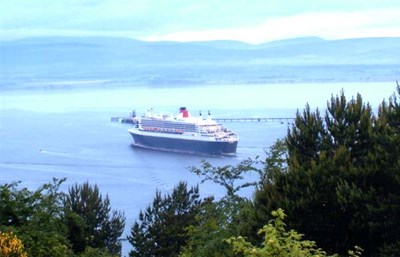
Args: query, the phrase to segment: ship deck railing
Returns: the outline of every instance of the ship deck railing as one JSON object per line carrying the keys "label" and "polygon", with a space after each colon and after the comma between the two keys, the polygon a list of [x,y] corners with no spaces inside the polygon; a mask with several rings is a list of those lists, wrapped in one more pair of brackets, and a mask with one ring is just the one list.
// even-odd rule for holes
{"label": "ship deck railing", "polygon": [[[237,118],[233,117],[229,117],[225,118],[214,118],[212,119],[218,122],[278,122],[282,123],[286,122],[289,123],[293,123],[295,119],[296,118],[286,117],[241,117]],[[111,121],[114,122],[126,123],[130,123],[134,124],[137,123],[137,119],[130,117],[111,117]]]}
{"label": "ship deck railing", "polygon": [[261,118],[257,118],[252,117],[254,118],[214,118],[215,121],[220,122],[292,122],[296,119],[295,118],[279,117],[271,117],[265,118],[267,117]]}

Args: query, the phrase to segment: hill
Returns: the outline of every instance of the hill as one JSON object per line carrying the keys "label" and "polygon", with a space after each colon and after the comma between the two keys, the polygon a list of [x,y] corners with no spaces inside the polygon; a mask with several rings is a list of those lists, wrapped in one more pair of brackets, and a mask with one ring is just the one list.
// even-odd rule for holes
{"label": "hill", "polygon": [[276,41],[258,45],[253,45],[235,41],[179,42],[147,42],[125,38],[97,37],[38,37],[0,43],[0,87],[5,88],[25,86],[34,80],[38,86],[44,81],[97,79],[110,81],[114,84],[147,84],[156,86],[210,83],[269,83],[292,82],[364,81],[392,81],[398,79],[400,72],[400,38],[367,38],[336,40],[325,40],[315,37]]}

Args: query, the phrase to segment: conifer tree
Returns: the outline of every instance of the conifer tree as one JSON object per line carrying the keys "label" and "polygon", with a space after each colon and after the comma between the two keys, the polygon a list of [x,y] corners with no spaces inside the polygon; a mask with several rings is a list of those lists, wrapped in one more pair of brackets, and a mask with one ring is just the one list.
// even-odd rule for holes
{"label": "conifer tree", "polygon": [[178,256],[183,246],[185,246],[188,239],[187,233],[188,226],[195,224],[195,217],[199,212],[202,202],[199,198],[199,191],[197,186],[188,189],[186,183],[181,182],[173,189],[172,193],[162,197],[161,192],[157,191],[155,197],[151,206],[140,212],[139,218],[134,224],[131,229],[131,233],[127,240],[132,244],[133,248],[129,254],[132,257],[138,256],[142,257],[163,256],[167,257]]}
{"label": "conifer tree", "polygon": [[[389,103],[383,102],[379,108],[377,116],[373,115],[370,105],[364,103],[360,94],[348,101],[342,91],[339,96],[333,97],[328,103],[324,118],[320,118],[319,111],[311,112],[308,104],[302,114],[298,111],[295,123],[288,131],[285,141],[287,152],[280,152],[287,155],[287,167],[282,166],[278,169],[271,169],[262,186],[256,193],[255,202],[258,224],[263,224],[270,218],[269,213],[278,208],[284,209],[288,215],[288,225],[306,236],[328,251],[343,253],[355,245],[360,245],[365,251],[366,255],[376,255],[381,252],[399,254],[400,236],[397,232],[400,228],[400,135],[400,107],[395,94],[389,99]],[[400,94],[399,86],[396,93]]]}
{"label": "conifer tree", "polygon": [[69,189],[69,192],[64,199],[65,224],[68,228],[69,239],[72,245],[72,248],[75,253],[81,253],[85,251],[87,247],[105,249],[109,254],[117,255],[121,254],[121,238],[125,223],[125,218],[124,214],[118,211],[111,211],[110,201],[107,195],[104,200],[97,185],[92,186],[87,182],[81,185],[76,184]]}

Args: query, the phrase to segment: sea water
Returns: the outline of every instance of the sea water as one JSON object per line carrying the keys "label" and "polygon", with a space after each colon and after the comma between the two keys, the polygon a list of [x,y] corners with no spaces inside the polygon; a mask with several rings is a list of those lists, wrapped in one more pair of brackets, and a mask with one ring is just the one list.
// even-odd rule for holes
{"label": "sea water", "polygon": [[[209,110],[212,116],[218,118],[234,117],[255,118],[294,118],[297,110],[302,110],[307,102],[312,109],[324,109],[328,100],[343,90],[349,99],[358,93],[376,109],[383,99],[388,99],[395,90],[395,83],[326,83],[322,84],[223,85],[208,85],[192,87],[151,88],[143,86],[109,88],[105,87],[21,90],[0,92],[0,184],[21,181],[21,185],[33,190],[55,178],[68,178],[61,189],[67,191],[69,186],[86,182],[98,185],[102,194],[109,196],[113,209],[124,211],[127,218],[126,234],[137,217],[140,210],[146,208],[151,202],[157,190],[168,194],[179,181],[186,181],[190,187],[196,185],[201,181],[198,177],[189,171],[189,167],[200,167],[202,160],[210,161],[214,166],[234,165],[247,158],[265,158],[265,151],[278,139],[284,137],[291,126],[290,121],[260,122],[225,122],[225,126],[238,133],[240,138],[236,157],[213,157],[162,152],[131,147],[132,139],[127,130],[133,125],[111,122],[111,116],[128,116],[133,109],[139,115],[152,107],[154,112],[176,114],[181,106],[187,107],[193,116],[201,112],[206,116]],[[224,188],[209,182],[199,185],[202,196],[212,195],[220,199],[225,193]],[[128,254],[130,245],[125,242],[123,253]],[[241,192],[245,197],[251,197],[252,190]],[[245,179],[258,179],[255,175]]]}

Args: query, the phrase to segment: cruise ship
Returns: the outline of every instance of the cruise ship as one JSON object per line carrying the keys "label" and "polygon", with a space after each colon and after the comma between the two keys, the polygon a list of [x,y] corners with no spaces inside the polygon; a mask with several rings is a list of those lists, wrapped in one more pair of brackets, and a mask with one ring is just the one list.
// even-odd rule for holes
{"label": "cruise ship", "polygon": [[137,117],[138,122],[134,128],[127,130],[132,135],[134,142],[134,146],[159,150],[185,153],[211,155],[235,155],[239,138],[237,134],[229,130],[211,118],[210,113],[205,119],[200,112],[200,117],[192,117],[186,107],[180,107],[178,115],[157,115],[151,110],[141,117]]}

